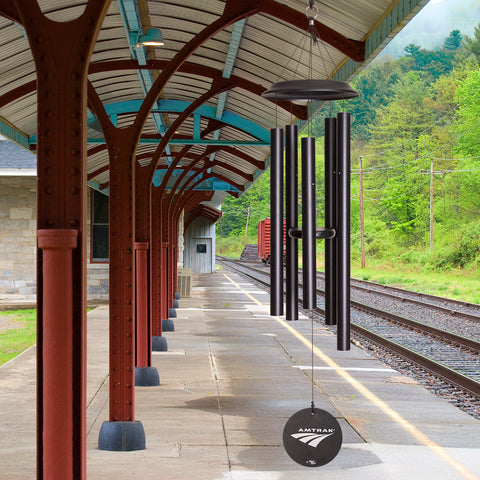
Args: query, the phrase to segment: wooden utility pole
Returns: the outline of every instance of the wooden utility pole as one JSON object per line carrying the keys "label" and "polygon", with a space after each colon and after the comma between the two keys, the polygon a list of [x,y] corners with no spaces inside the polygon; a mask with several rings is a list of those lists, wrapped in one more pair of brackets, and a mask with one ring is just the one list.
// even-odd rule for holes
{"label": "wooden utility pole", "polygon": [[249,235],[248,234],[249,217],[250,215],[250,206],[249,204],[247,211],[246,227],[245,232],[245,236]]}
{"label": "wooden utility pole", "polygon": [[433,177],[434,173],[433,166],[433,158],[431,158],[430,173],[430,250],[433,251]]}
{"label": "wooden utility pole", "polygon": [[365,250],[364,227],[364,217],[363,194],[363,176],[362,161],[362,157],[360,157],[359,162],[359,173],[360,195],[360,223],[361,245],[361,268],[364,269],[366,265],[365,256]]}
{"label": "wooden utility pole", "polygon": [[433,181],[434,175],[442,175],[445,173],[442,170],[437,172],[434,171],[434,167],[433,163],[435,159],[431,158],[430,165],[430,171],[425,170],[421,170],[421,174],[426,174],[430,175],[430,250],[433,251],[434,242],[433,235],[434,224],[433,205],[433,196],[434,192],[433,187]]}
{"label": "wooden utility pole", "polygon": [[364,222],[364,213],[363,190],[363,175],[366,173],[372,173],[371,169],[364,173],[363,169],[362,156],[359,159],[359,171],[352,171],[351,174],[359,174],[359,182],[360,214],[360,224],[361,246],[361,269],[365,268],[366,264],[365,253],[365,245]]}

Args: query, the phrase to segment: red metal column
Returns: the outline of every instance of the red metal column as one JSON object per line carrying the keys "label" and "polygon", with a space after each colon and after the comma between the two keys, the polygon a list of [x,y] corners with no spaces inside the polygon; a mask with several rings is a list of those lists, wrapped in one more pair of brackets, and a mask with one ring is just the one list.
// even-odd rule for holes
{"label": "red metal column", "polygon": [[71,289],[73,274],[72,252],[77,246],[78,231],[74,229],[47,229],[38,231],[38,247],[42,250],[43,258],[42,265],[43,269],[42,288],[44,292],[55,292],[59,294],[55,299],[45,299],[43,303],[43,317],[49,321],[44,323],[42,344],[41,349],[44,353],[43,358],[43,401],[48,407],[43,410],[43,442],[45,446],[43,456],[43,474],[45,478],[72,478],[74,441],[72,419],[74,418],[72,385],[74,384],[73,371],[74,364],[72,347],[73,327],[71,323],[64,320],[73,318],[73,293]]}
{"label": "red metal column", "polygon": [[137,367],[148,367],[149,346],[148,305],[147,276],[148,267],[147,260],[149,246],[147,242],[135,242],[136,258],[136,295],[137,317],[136,340],[137,349],[136,354],[137,359],[136,364]]}
{"label": "red metal column", "polygon": [[135,183],[135,172],[134,163],[135,147],[129,135],[113,128],[109,136],[110,173],[109,232],[110,248],[109,252],[110,272],[109,278],[110,348],[110,396],[109,421],[134,421],[134,362],[135,340],[134,320],[135,316],[134,265],[134,202],[133,187]]}
{"label": "red metal column", "polygon": [[[13,0],[29,40],[37,74],[38,123],[37,166],[38,171],[37,216],[37,229],[55,231],[57,246],[50,249],[49,240],[40,232],[37,258],[37,479],[86,479],[86,190],[86,83],[89,60],[110,0],[89,0],[79,19],[61,23],[54,22],[43,15],[36,0]],[[70,242],[72,229],[76,232],[74,248]],[[64,278],[63,282],[53,279],[57,274]],[[59,394],[62,399],[61,409],[56,399]],[[69,261],[58,260],[64,255]],[[55,470],[61,464],[62,472]]]}
{"label": "red metal column", "polygon": [[122,451],[145,449],[145,434],[141,422],[135,421],[135,304],[135,267],[134,244],[135,220],[134,192],[135,182],[135,155],[138,133],[134,127],[119,129],[104,121],[102,125],[109,151],[110,178],[109,225],[109,342],[110,359],[109,364],[109,422],[103,422],[99,435],[98,448],[102,450]]}
{"label": "red metal column", "polygon": [[158,386],[160,383],[159,375],[157,369],[148,364],[151,357],[151,349],[149,317],[148,312],[148,242],[135,242],[136,256],[136,314],[136,348],[135,386]]}
{"label": "red metal column", "polygon": [[177,299],[178,289],[178,267],[179,245],[179,232],[178,234],[179,226],[179,222],[182,210],[181,208],[176,208],[173,215],[174,221],[174,227],[173,231],[175,250],[174,248],[173,269],[172,287],[173,293],[173,306],[176,308],[178,305]]}
{"label": "red metal column", "polygon": [[[135,207],[135,238],[136,242],[143,242],[150,243],[150,178],[148,169],[142,167],[136,162]],[[152,330],[150,310],[151,298],[150,275],[149,268],[150,258],[147,254],[147,264],[145,269],[142,274],[146,277],[141,279],[137,268],[137,284],[141,281],[144,285],[145,293],[147,301],[146,318],[142,318],[137,307],[137,323],[142,322],[146,322],[147,362],[147,366],[152,367]],[[137,329],[137,338],[139,337],[138,328]]]}
{"label": "red metal column", "polygon": [[172,265],[174,246],[172,240],[172,229],[171,202],[170,197],[165,197],[162,202],[162,225],[163,237],[168,245],[166,252],[166,259],[164,273],[164,281],[162,286],[164,303],[162,305],[166,312],[166,316],[162,321],[162,327],[164,331],[174,331],[174,322],[170,318],[176,318],[176,310],[172,308],[173,298],[173,293],[174,289],[172,283]]}
{"label": "red metal column", "polygon": [[161,254],[160,261],[162,268],[161,276],[160,293],[160,305],[161,319],[164,320],[168,319],[168,280],[168,256],[169,246],[168,242],[161,242]]}
{"label": "red metal column", "polygon": [[152,333],[152,350],[157,351],[167,351],[167,344],[165,339],[162,335],[162,319],[167,318],[164,314],[164,292],[165,282],[164,278],[165,268],[165,257],[164,252],[166,245],[162,240],[162,194],[161,189],[152,185],[151,188],[151,311]]}

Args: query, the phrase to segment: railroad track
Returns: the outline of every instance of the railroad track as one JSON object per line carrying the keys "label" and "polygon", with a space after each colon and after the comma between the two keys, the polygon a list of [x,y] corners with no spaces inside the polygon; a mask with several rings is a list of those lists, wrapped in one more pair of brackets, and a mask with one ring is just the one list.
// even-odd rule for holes
{"label": "railroad track", "polygon": [[[440,297],[433,295],[410,291],[401,288],[383,285],[363,280],[351,279],[351,287],[352,291],[358,291],[368,295],[382,296],[393,300],[402,304],[403,309],[409,304],[416,306],[427,307],[432,310],[444,313],[451,316],[467,319],[480,324],[480,306],[476,304]],[[317,276],[323,283],[324,277],[323,272],[318,272]]]}
{"label": "railroad track", "polygon": [[[351,331],[355,338],[374,344],[432,374],[450,384],[480,399],[480,343],[474,338],[470,338],[415,320],[352,299],[351,305],[352,311]],[[254,264],[219,258],[220,262],[242,274],[246,275],[264,286],[269,287],[269,270]],[[479,323],[471,318],[475,314],[454,311],[455,322],[468,321],[478,327]],[[422,304],[420,308],[433,308],[437,315],[447,315],[437,308]],[[323,304],[323,290],[317,290],[318,303]],[[317,310],[318,315],[324,316],[324,311],[320,306]],[[418,305],[421,297],[417,297],[414,304]],[[453,309],[449,308],[448,316],[452,314]],[[399,300],[403,303],[411,303],[406,300]],[[436,302],[440,297],[435,297]],[[391,295],[386,297],[392,299]]]}

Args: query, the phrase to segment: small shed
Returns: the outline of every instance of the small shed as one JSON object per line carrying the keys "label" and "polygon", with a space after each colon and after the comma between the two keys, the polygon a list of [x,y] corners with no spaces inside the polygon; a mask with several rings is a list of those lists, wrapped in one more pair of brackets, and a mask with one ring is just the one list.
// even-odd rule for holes
{"label": "small shed", "polygon": [[185,243],[184,258],[184,264],[185,268],[190,268],[195,273],[213,273],[215,270],[215,238],[216,230],[214,221],[203,216],[199,216],[192,221],[186,229],[184,239]]}

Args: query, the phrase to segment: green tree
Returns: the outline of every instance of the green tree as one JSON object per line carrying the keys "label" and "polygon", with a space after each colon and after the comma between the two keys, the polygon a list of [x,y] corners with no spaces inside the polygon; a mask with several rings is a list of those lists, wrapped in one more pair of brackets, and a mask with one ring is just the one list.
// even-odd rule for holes
{"label": "green tree", "polygon": [[373,173],[368,177],[378,209],[379,216],[400,241],[409,244],[418,239],[421,225],[417,212],[425,194],[425,179],[421,174],[422,168],[426,168],[427,162],[420,137],[431,114],[431,110],[427,105],[424,99],[431,95],[431,90],[420,73],[412,71],[404,75],[396,84],[396,91],[391,101],[377,112],[376,120],[371,129],[372,140],[370,146],[376,154],[368,158],[365,169],[371,168]]}
{"label": "green tree", "polygon": [[258,227],[258,222],[262,219],[270,216],[270,176],[268,171],[260,177],[256,181],[241,197],[237,199],[232,196],[227,196],[222,206],[223,214],[221,221],[221,229],[219,224],[218,233],[223,237],[245,235],[248,216],[248,236],[256,236]]}
{"label": "green tree", "polygon": [[445,50],[454,51],[461,47],[463,37],[461,33],[458,29],[454,29],[456,30],[452,30],[445,40],[444,43],[443,47]]}
{"label": "green tree", "polygon": [[412,70],[421,72],[429,77],[430,80],[434,80],[441,76],[451,71],[453,67],[455,59],[455,55],[454,51],[445,49],[435,51],[424,49],[414,44],[410,44],[405,47],[406,56],[400,60],[400,63],[405,72]]}
{"label": "green tree", "polygon": [[477,62],[480,62],[480,23],[474,29],[474,34],[473,39],[466,35],[464,38],[464,45],[467,50],[476,58]]}
{"label": "green tree", "polygon": [[480,127],[480,71],[475,70],[469,72],[465,78],[460,82],[456,92],[456,100],[460,106],[458,110],[458,115],[453,126],[453,131],[458,140],[458,151],[462,157],[473,157],[480,156],[480,136],[477,134]]}

